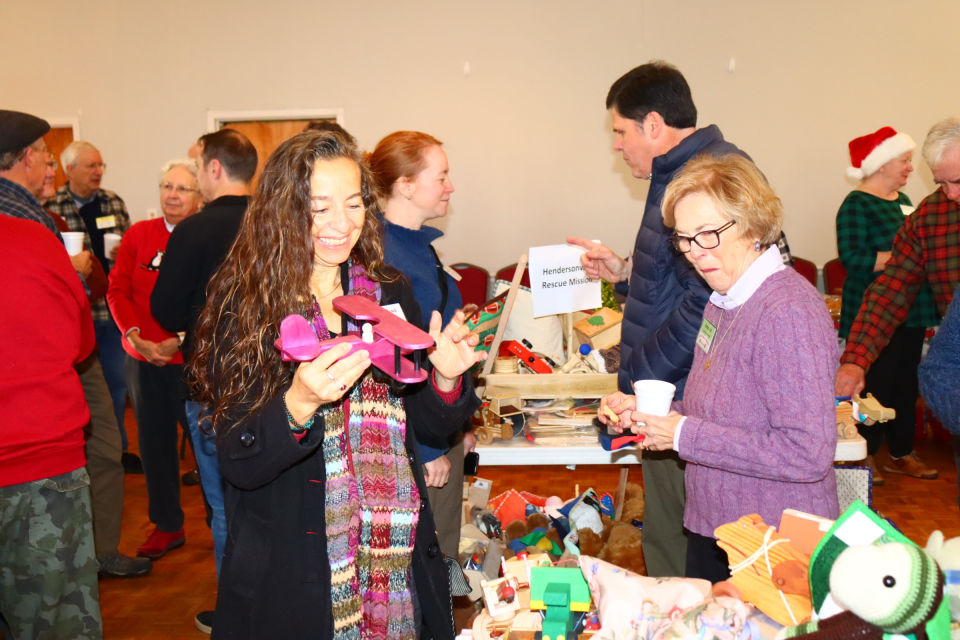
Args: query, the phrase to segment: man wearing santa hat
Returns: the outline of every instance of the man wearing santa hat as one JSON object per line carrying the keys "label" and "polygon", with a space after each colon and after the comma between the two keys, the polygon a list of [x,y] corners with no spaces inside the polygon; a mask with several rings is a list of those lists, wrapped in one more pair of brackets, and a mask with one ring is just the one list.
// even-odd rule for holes
{"label": "man wearing santa hat", "polygon": [[[848,396],[861,391],[865,385],[865,374],[888,344],[896,329],[902,325],[925,282],[930,284],[941,316],[946,313],[960,280],[960,118],[950,118],[933,125],[922,148],[922,155],[930,167],[938,189],[923,200],[914,212],[908,217],[896,236],[891,254],[882,274],[867,289],[851,330],[837,375],[836,392],[837,396]],[[868,153],[860,162],[860,169],[866,174],[870,167],[862,165],[870,158]]]}

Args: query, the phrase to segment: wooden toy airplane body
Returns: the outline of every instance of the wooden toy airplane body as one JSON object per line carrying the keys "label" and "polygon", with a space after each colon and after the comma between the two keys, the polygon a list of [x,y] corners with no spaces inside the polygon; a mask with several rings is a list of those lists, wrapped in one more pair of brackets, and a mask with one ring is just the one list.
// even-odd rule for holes
{"label": "wooden toy airplane body", "polygon": [[[397,381],[405,383],[417,383],[426,379],[426,371],[421,368],[421,351],[434,345],[434,341],[429,334],[402,319],[365,297],[353,295],[346,295],[333,299],[333,306],[344,314],[353,318],[359,323],[368,323],[372,326],[373,342],[364,342],[361,332],[351,331],[339,337],[320,342],[310,324],[302,315],[289,315],[281,322],[280,337],[274,344],[281,351],[283,360],[305,362],[312,361],[328,350],[343,343],[352,344],[351,349],[342,358],[359,350],[368,350],[373,365]],[[401,355],[412,353],[414,358],[412,362]]]}

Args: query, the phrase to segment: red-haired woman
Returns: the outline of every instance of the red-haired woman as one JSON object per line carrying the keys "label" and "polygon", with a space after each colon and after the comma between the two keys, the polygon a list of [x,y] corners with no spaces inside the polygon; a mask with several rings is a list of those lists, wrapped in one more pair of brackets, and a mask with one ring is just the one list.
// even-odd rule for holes
{"label": "red-haired woman", "polygon": [[283,143],[269,159],[234,246],[211,283],[207,305],[199,323],[197,353],[190,366],[202,401],[211,405],[221,473],[227,481],[228,538],[221,571],[213,637],[413,638],[422,632],[436,638],[454,638],[448,577],[425,500],[426,487],[416,456],[413,435],[438,447],[480,404],[465,371],[482,358],[460,312],[442,332],[440,314],[432,314],[429,327],[436,344],[429,357],[427,382],[398,390],[370,370],[369,354],[363,350],[346,357],[344,347],[332,349],[313,361],[297,365],[283,362],[273,343],[283,318],[293,313],[308,316],[321,341],[349,329],[331,302],[341,294],[363,295],[383,305],[399,304],[409,322],[420,324],[420,312],[407,279],[383,263],[380,225],[370,176],[353,147],[335,133],[307,131]]}
{"label": "red-haired woman", "polygon": [[[431,243],[444,235],[438,228],[424,225],[428,221],[445,216],[454,187],[449,177],[448,160],[439,140],[425,133],[410,131],[398,131],[383,138],[367,159],[375,179],[382,210],[384,261],[403,272],[411,281],[415,298],[424,317],[437,310],[441,315],[445,325],[462,305],[462,299],[454,279],[445,270]],[[436,524],[441,550],[449,557],[457,557],[460,534],[464,456],[475,449],[477,439],[470,431],[461,434],[459,428],[448,444],[439,449],[420,442],[420,455],[425,468],[429,499]]]}

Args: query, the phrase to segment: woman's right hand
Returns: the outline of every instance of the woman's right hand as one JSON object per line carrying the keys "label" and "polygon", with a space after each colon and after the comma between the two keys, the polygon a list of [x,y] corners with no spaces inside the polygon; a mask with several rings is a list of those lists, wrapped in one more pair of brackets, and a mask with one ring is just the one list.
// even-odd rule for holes
{"label": "woman's right hand", "polygon": [[301,363],[295,372],[291,386],[285,395],[287,409],[299,424],[308,421],[321,405],[337,401],[342,398],[371,365],[368,351],[360,350],[346,357],[343,356],[351,349],[351,343],[343,343],[327,351],[311,362]]}
{"label": "woman's right hand", "polygon": [[[636,409],[636,397],[632,395],[628,395],[618,391],[601,399],[600,409],[598,413],[598,417],[602,423],[611,427],[621,434],[625,429],[629,429],[633,424],[630,419],[631,412]],[[620,423],[616,424],[604,413],[607,407],[620,418]]]}

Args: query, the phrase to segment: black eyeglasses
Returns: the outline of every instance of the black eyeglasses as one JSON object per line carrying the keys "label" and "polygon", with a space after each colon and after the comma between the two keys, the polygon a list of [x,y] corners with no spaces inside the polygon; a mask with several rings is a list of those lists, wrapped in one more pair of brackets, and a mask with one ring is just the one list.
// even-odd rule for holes
{"label": "black eyeglasses", "polygon": [[691,237],[682,236],[675,234],[671,236],[670,241],[680,253],[688,253],[691,249],[693,243],[704,249],[712,249],[718,247],[720,243],[720,234],[735,224],[735,221],[731,221],[716,230],[709,230],[698,233]]}

